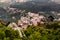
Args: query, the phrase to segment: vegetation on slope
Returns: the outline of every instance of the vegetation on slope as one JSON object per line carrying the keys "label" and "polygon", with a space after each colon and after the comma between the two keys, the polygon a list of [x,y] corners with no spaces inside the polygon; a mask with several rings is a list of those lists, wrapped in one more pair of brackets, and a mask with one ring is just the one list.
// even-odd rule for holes
{"label": "vegetation on slope", "polygon": [[23,30],[23,31],[26,36],[23,36],[22,39],[19,35],[19,33],[16,29],[16,31],[11,28],[8,27],[2,24],[0,24],[0,40],[60,40],[60,22],[54,21],[55,22],[50,22],[47,24],[46,22],[47,25],[46,26],[42,26],[38,25],[39,26],[35,26],[31,25],[33,26],[27,26],[29,27],[25,30]]}

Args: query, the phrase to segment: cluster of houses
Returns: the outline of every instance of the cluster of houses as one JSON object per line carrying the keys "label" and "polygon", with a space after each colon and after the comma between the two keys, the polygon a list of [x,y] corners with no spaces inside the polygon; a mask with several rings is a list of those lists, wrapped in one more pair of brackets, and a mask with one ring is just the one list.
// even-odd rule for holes
{"label": "cluster of houses", "polygon": [[[9,24],[9,27],[13,27],[15,29],[17,27],[18,27],[22,30],[27,28],[29,26],[27,25],[32,25],[36,26],[40,25],[44,25],[47,20],[45,16],[44,15],[40,15],[36,13],[28,12],[26,16],[21,16],[17,23],[17,24],[13,22]],[[55,19],[51,16],[49,16],[48,18],[48,22],[49,21],[58,20],[56,19]],[[49,19],[50,19],[51,20],[49,20]],[[45,22],[44,23],[44,21],[45,21]]]}
{"label": "cluster of houses", "polygon": [[[28,25],[32,25],[37,26],[39,22],[39,24],[44,24],[43,20],[42,22],[41,19],[46,18],[42,15],[37,14],[29,12],[28,11],[28,15],[25,17],[23,16],[19,19],[17,24],[13,22],[9,23],[7,24],[9,24],[8,27],[10,27],[15,30],[18,30],[19,31],[19,35],[22,37],[23,37],[22,33],[23,34],[22,32],[24,31],[21,30],[25,30],[28,26]],[[26,36],[25,33],[24,36]]]}
{"label": "cluster of houses", "polygon": [[27,28],[29,26],[27,25],[32,25],[37,26],[38,24],[42,24],[43,26],[44,22],[41,20],[45,18],[43,15],[41,15],[34,13],[29,12],[28,11],[27,16],[23,17],[25,16],[20,16],[22,17],[18,20],[17,24],[13,22],[10,22],[8,26],[13,28],[14,29],[18,27],[20,27],[18,28],[22,30]]}
{"label": "cluster of houses", "polygon": [[[60,20],[60,18],[56,19],[55,19],[51,16],[50,17],[46,17],[40,14],[40,15],[37,13],[28,12],[27,15],[28,16],[21,16],[20,20],[19,18],[17,25],[16,23],[17,27],[23,28],[21,29],[26,29],[28,25],[32,25],[37,26],[39,24],[43,24],[45,23],[41,20],[44,19],[46,21],[45,19],[50,18],[52,21],[54,19],[55,20]],[[20,10],[15,8],[11,8],[9,6],[7,12],[16,13],[18,12],[23,13],[27,11],[23,10]],[[57,13],[53,11],[51,13],[53,14]],[[14,19],[15,19],[15,17],[11,17]],[[43,12],[38,12],[41,13],[45,13]],[[60,13],[56,14],[59,15],[60,15]],[[10,23],[10,24],[14,25],[11,23]],[[49,20],[48,19],[48,21],[49,21]]]}
{"label": "cluster of houses", "polygon": [[43,15],[36,14],[34,13],[28,12],[28,13],[27,17],[23,17],[23,15],[18,21],[18,26],[24,29],[26,29],[28,25],[32,25],[37,26],[39,24],[37,23],[44,24],[43,20],[42,22],[41,20],[45,18]]}

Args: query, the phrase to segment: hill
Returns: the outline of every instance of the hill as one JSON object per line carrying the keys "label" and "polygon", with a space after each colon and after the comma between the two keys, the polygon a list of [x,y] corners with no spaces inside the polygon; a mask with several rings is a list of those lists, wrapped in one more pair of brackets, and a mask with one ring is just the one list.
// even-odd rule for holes
{"label": "hill", "polygon": [[10,7],[16,8],[22,10],[30,11],[33,12],[46,11],[55,11],[59,12],[60,10],[60,4],[58,4],[54,2],[44,2],[32,1],[27,1],[29,2],[25,2],[20,4],[16,4],[16,3],[11,5]]}

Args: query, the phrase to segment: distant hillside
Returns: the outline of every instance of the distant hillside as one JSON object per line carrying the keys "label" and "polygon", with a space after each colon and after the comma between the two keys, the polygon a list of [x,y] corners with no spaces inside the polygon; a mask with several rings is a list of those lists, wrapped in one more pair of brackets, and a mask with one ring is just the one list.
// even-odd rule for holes
{"label": "distant hillside", "polygon": [[10,7],[17,8],[21,10],[24,10],[33,12],[46,11],[55,11],[59,12],[60,10],[60,4],[57,4],[53,2],[42,2],[32,1],[28,1],[30,2],[26,2],[19,4],[16,3],[10,6]]}

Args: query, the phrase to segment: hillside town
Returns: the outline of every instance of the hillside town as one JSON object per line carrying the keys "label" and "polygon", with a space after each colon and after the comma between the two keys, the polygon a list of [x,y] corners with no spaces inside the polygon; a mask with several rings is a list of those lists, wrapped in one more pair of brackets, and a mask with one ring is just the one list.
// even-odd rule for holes
{"label": "hillside town", "polygon": [[[30,26],[35,25],[33,26],[44,25],[46,21],[47,22],[50,21],[48,22],[53,21],[60,21],[60,19],[56,19],[51,16],[47,17],[49,18],[53,18],[49,20],[43,15],[41,15],[34,13],[29,12],[28,11],[27,16],[23,17],[25,16],[21,16],[17,23],[17,24],[13,22],[8,25],[9,26],[13,28],[15,27],[13,26],[18,27],[22,30],[25,30],[30,24]],[[13,16],[13,18],[14,18],[14,17]]]}
{"label": "hillside town", "polygon": [[0,40],[60,40],[60,1],[58,0],[0,0]]}
{"label": "hillside town", "polygon": [[[20,13],[21,16],[20,16],[20,18],[17,20],[17,23],[14,22],[12,22],[8,26],[10,26],[10,27],[14,28],[14,25],[15,27],[19,27],[21,30],[26,29],[28,27],[28,25],[34,25],[34,26],[37,26],[38,24],[44,25],[45,24],[45,22],[48,22],[48,21],[56,21],[57,20],[60,21],[60,18],[56,18],[51,15],[48,15],[47,17],[43,15],[45,12],[38,12],[38,13],[28,12],[26,13],[26,11],[25,10],[20,10],[15,8],[10,8],[10,7],[8,7],[3,9],[7,9],[7,12],[10,13],[9,15],[11,15],[11,14],[16,14],[17,13],[17,14]],[[54,11],[51,11],[51,13],[56,16],[57,15],[58,16],[60,15],[60,13],[58,13]],[[15,19],[15,16],[12,16],[12,19]],[[54,13],[57,13],[57,14],[54,14]],[[25,13],[27,14],[25,15]],[[23,13],[24,13],[24,14]],[[22,14],[22,15],[21,14]],[[25,16],[24,15],[25,15]]]}
{"label": "hillside town", "polygon": [[[23,29],[26,29],[28,25],[32,25],[37,26],[39,22],[39,24],[44,24],[43,20],[42,22],[41,20],[45,18],[43,15],[36,14],[34,13],[28,12],[28,15],[25,17],[23,17],[23,16],[19,19],[17,24],[19,25],[17,26]],[[10,25],[10,27],[11,27],[11,26]]]}

